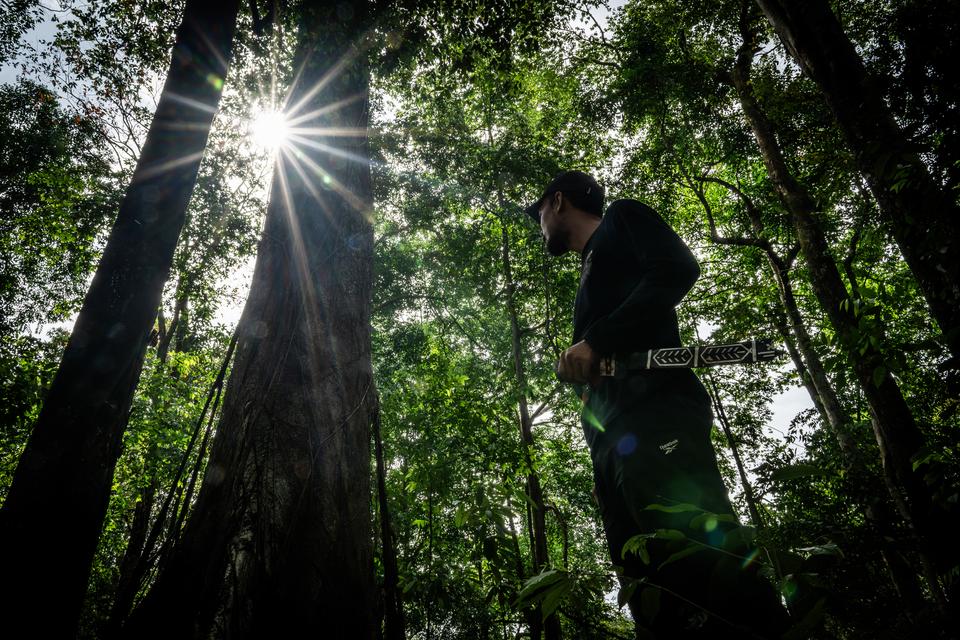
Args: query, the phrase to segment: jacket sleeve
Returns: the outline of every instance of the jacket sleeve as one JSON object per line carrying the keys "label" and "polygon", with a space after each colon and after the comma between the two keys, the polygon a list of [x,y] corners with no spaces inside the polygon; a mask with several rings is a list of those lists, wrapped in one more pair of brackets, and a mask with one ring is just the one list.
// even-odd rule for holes
{"label": "jacket sleeve", "polygon": [[639,275],[637,283],[621,305],[609,314],[597,320],[585,333],[584,338],[595,351],[604,356],[614,353],[623,336],[649,331],[648,323],[664,321],[666,314],[679,304],[699,277],[701,269],[691,251],[679,236],[651,209],[644,206],[640,211],[610,208],[606,215],[614,218],[610,220],[618,242],[614,250],[626,252],[622,262],[636,268]]}

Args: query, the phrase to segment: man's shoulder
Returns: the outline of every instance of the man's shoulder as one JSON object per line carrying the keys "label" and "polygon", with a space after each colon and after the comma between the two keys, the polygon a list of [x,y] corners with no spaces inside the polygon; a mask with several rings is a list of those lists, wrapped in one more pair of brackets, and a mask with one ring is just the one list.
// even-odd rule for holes
{"label": "man's shoulder", "polygon": [[637,200],[623,199],[612,202],[603,217],[607,218],[605,235],[615,238],[614,242],[632,242],[635,247],[643,246],[646,254],[651,255],[681,247],[689,249],[668,221],[649,206]]}
{"label": "man's shoulder", "polygon": [[619,199],[614,201],[607,207],[604,218],[613,222],[621,221],[639,223],[650,222],[662,224],[664,222],[660,215],[652,208],[644,203],[637,200],[629,199]]}

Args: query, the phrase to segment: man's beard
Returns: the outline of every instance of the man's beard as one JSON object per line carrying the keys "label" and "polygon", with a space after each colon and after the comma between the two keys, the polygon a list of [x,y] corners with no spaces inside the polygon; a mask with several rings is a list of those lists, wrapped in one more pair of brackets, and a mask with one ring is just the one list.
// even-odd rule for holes
{"label": "man's beard", "polygon": [[556,233],[551,234],[546,243],[546,247],[549,253],[554,256],[560,256],[569,251],[569,233],[558,230]]}

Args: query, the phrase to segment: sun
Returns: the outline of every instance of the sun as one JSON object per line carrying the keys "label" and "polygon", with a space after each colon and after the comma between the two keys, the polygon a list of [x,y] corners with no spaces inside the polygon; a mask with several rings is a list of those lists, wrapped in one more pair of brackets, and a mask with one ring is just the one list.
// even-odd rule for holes
{"label": "sun", "polygon": [[250,137],[254,144],[267,150],[275,150],[289,143],[290,128],[285,115],[278,111],[262,111],[253,118],[250,127]]}

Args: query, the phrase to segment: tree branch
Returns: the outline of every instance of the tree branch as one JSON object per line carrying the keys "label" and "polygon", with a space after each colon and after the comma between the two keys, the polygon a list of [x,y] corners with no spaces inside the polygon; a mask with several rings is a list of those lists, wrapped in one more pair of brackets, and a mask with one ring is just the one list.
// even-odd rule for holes
{"label": "tree branch", "polygon": [[[700,201],[706,214],[710,233],[709,238],[713,243],[722,245],[745,246],[749,246],[756,247],[768,252],[772,252],[772,248],[766,239],[740,236],[734,237],[724,237],[719,234],[713,214],[713,210],[702,189],[695,185],[691,184],[690,186]],[[706,180],[702,178],[700,180]]]}

